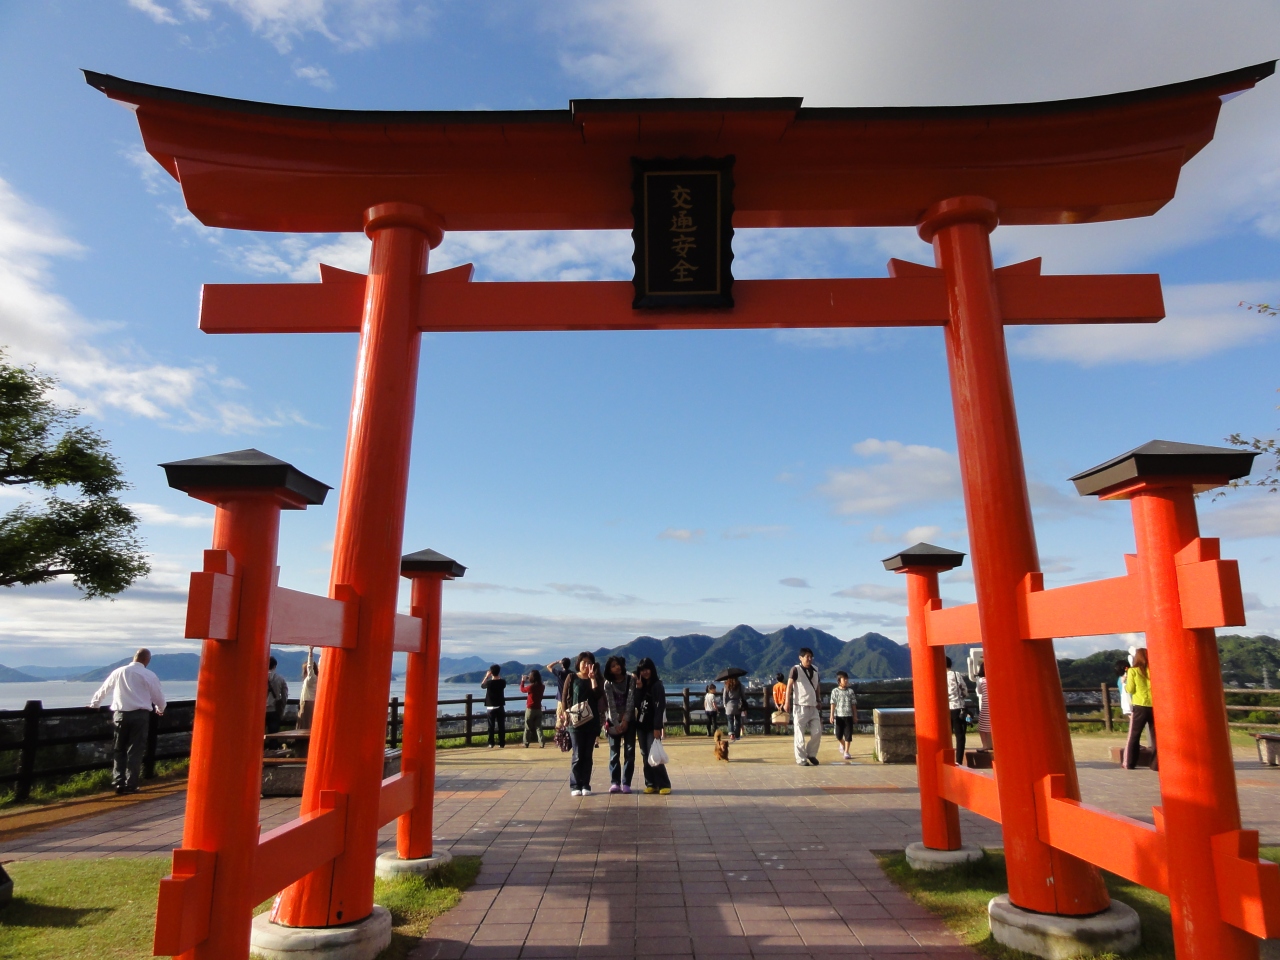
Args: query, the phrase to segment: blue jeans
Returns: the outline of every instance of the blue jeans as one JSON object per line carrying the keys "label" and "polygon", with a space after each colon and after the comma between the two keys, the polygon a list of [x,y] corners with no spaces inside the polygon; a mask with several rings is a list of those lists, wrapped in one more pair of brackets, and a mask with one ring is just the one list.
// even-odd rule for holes
{"label": "blue jeans", "polygon": [[628,726],[627,730],[619,735],[607,734],[610,749],[609,764],[610,776],[612,784],[622,784],[631,785],[635,762],[636,734],[634,726]]}

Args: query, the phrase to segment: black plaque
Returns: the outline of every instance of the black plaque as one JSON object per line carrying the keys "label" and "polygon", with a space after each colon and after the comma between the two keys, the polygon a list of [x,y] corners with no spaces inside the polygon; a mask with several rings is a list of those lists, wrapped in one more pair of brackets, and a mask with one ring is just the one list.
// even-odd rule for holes
{"label": "black plaque", "polygon": [[633,308],[676,307],[732,307],[732,175],[734,156],[723,158],[676,159],[633,159],[635,296]]}

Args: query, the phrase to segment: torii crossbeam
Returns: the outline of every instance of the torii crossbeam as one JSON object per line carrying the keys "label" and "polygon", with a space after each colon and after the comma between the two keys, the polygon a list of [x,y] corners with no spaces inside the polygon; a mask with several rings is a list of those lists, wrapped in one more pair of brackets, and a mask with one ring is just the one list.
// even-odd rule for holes
{"label": "torii crossbeam", "polygon": [[[1059,102],[934,108],[804,108],[798,99],[575,100],[567,111],[409,112],[315,110],[217,98],[86,73],[88,83],[134,109],[148,152],[181,183],[187,208],[205,225],[247,230],[368,233],[372,243],[368,277],[323,267],[321,284],[206,286],[200,324],[208,332],[360,332],[360,346],[337,522],[331,588],[348,590],[359,614],[354,643],[329,650],[321,676],[302,809],[304,819],[342,808],[342,833],[330,858],[282,891],[273,916],[284,927],[343,926],[370,916],[379,815],[382,738],[389,679],[421,331],[745,328],[820,326],[942,326],[946,343],[980,623],[991,698],[1002,705],[1004,734],[998,792],[1013,904],[1043,914],[1090,915],[1107,907],[1108,896],[1096,867],[1044,841],[1037,831],[1036,786],[1052,776],[1066,801],[1080,798],[1052,643],[1023,640],[1018,607],[1022,585],[1038,564],[1003,330],[1006,323],[1151,322],[1163,316],[1158,278],[1150,276],[1040,277],[1037,260],[994,270],[988,234],[999,224],[1071,224],[1152,215],[1173,197],[1182,166],[1211,140],[1222,101],[1274,72],[1272,62],[1202,79],[1129,93]],[[933,250],[936,267],[893,261],[890,278],[738,281],[734,308],[632,312],[630,283],[469,283],[470,267],[427,274],[428,253],[448,231],[631,228],[631,158],[735,157],[734,227],[914,226]],[[222,889],[216,869],[197,870],[219,851],[199,850],[174,859],[202,894],[182,906],[200,933],[183,941],[183,956],[240,960],[249,951],[250,892]],[[1231,938],[1212,905],[1196,934],[1232,960],[1257,958]],[[210,760],[193,752],[193,769]]]}

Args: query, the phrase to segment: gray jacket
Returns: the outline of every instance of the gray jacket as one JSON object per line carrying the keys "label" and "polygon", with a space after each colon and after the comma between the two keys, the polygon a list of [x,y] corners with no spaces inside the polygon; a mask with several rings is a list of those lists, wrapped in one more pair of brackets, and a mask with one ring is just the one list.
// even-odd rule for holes
{"label": "gray jacket", "polygon": [[[632,676],[626,675],[621,685],[616,683],[610,679],[606,679],[604,684],[605,718],[611,726],[618,726],[624,719],[629,726],[634,724],[635,716],[635,682]],[[625,688],[625,706],[621,714],[617,711],[615,703],[615,694],[619,693]]]}

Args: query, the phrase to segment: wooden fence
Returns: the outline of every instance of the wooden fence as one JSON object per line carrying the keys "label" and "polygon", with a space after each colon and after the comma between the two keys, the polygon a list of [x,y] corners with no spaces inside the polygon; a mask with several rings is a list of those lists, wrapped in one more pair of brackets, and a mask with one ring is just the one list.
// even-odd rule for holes
{"label": "wooden fence", "polygon": [[[16,801],[27,800],[36,781],[56,780],[84,772],[110,768],[114,734],[110,711],[80,707],[45,709],[40,701],[29,701],[22,710],[0,711],[0,786],[12,784]],[[170,701],[163,717],[152,714],[142,775],[154,778],[156,762],[189,757],[195,700]],[[461,740],[466,747],[487,738],[489,720],[481,697],[439,700],[438,740]],[[1100,722],[1108,732],[1123,722],[1114,685],[1084,688],[1064,688],[1068,718],[1074,722]],[[668,694],[667,725],[691,736],[695,727],[706,728],[702,689],[687,688]],[[912,704],[911,688],[905,683],[900,690],[855,685],[859,704],[859,724],[870,724],[872,710],[878,707],[906,707]],[[774,732],[771,716],[774,708],[769,691],[748,690],[747,730],[767,734]],[[388,703],[387,744],[392,750],[401,744],[403,703],[397,697]],[[506,697],[508,734],[522,730],[524,696]],[[1228,714],[1280,714],[1280,706],[1228,704]],[[1280,694],[1280,689],[1226,689],[1225,693],[1234,698]],[[554,709],[546,709],[542,729],[554,728]],[[297,700],[290,700],[286,723],[296,714]],[[1255,727],[1259,724],[1231,723],[1232,728]],[[449,707],[462,707],[460,712],[446,712]]]}

